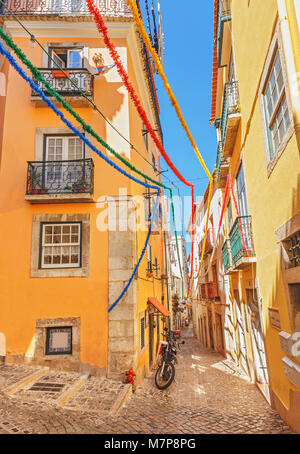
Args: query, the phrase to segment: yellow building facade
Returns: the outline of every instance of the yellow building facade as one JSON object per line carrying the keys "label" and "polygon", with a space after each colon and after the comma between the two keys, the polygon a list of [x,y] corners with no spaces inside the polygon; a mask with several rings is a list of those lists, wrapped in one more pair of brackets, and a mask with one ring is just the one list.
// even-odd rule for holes
{"label": "yellow building facade", "polygon": [[[155,358],[164,316],[168,315],[166,286],[163,278],[165,264],[161,209],[157,214],[147,250],[132,284],[124,297],[112,311],[107,311],[120,295],[130,278],[144,247],[155,200],[155,192],[125,177],[97,156],[82,140],[77,138],[39,98],[5,60],[1,60],[1,72],[6,82],[5,96],[1,97],[0,228],[1,247],[0,268],[0,328],[2,342],[1,353],[6,362],[24,362],[121,378],[129,368],[133,368],[139,381],[146,374]],[[160,156],[135,109],[115,67],[98,76],[93,57],[100,52],[107,66],[113,62],[91,16],[86,10],[85,2],[64,2],[61,10],[53,2],[36,2],[35,6],[25,0],[17,3],[10,2],[10,9],[1,10],[1,26],[41,71],[46,79],[93,129],[115,150],[143,172],[159,182]],[[154,129],[161,135],[158,104],[148,58],[136,34],[132,18],[124,0],[113,5],[106,1],[99,6],[109,33]],[[141,179],[86,133],[87,138],[109,158],[129,173]],[[10,13],[13,12],[43,46],[44,51],[36,44],[32,47],[30,37]],[[92,100],[106,118],[97,113],[88,99]],[[69,80],[60,73],[57,64],[67,72]],[[67,118],[77,127],[74,118],[64,111]],[[69,81],[75,80],[78,90]]]}
{"label": "yellow building facade", "polygon": [[227,198],[225,216],[227,236],[223,246],[223,265],[230,282],[230,301],[237,348],[233,353],[240,365],[257,385],[268,401],[296,431],[300,431],[300,360],[298,339],[300,328],[300,270],[299,266],[300,214],[299,182],[300,118],[300,34],[299,1],[289,0],[215,1],[215,31],[212,112],[212,120],[217,128],[218,144],[217,171],[218,185],[224,191],[229,174],[233,189]]}

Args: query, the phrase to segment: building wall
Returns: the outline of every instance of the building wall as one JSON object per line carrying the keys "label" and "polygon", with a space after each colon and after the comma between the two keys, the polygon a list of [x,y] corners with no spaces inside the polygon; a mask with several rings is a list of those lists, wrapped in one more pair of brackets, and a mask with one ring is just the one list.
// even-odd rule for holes
{"label": "building wall", "polygon": [[[259,288],[259,304],[261,308],[262,327],[266,348],[267,363],[274,405],[295,429],[299,430],[300,416],[295,406],[299,393],[299,388],[288,379],[282,360],[285,355],[280,344],[279,330],[289,333],[293,333],[293,325],[289,311],[289,301],[283,279],[282,266],[280,259],[280,243],[276,237],[276,231],[298,215],[300,206],[299,191],[299,82],[296,77],[299,72],[299,36],[294,5],[292,1],[240,2],[232,0],[232,29],[237,78],[239,85],[240,101],[242,117],[239,130],[230,163],[230,171],[233,182],[236,177],[241,160],[243,160],[247,195],[248,211],[251,216],[255,251],[257,264],[239,272],[239,276],[234,275],[230,277],[232,290],[239,287],[241,301],[246,309],[243,315],[248,359],[251,377],[257,381],[257,372],[254,355],[253,330],[246,331],[246,316],[250,329],[253,324],[251,311],[247,303],[246,289]],[[273,37],[276,33],[282,45],[287,93],[291,107],[293,130],[281,154],[271,168],[267,165],[262,113],[260,104],[263,75]],[[279,310],[280,328],[276,329],[271,323],[269,309]],[[281,6],[286,6],[287,19],[278,20]],[[293,358],[294,363],[299,365],[298,359]]]}
{"label": "building wall", "polygon": [[[80,368],[82,364],[94,365],[101,372],[107,371],[111,360],[111,344],[109,351],[108,342],[117,340],[123,353],[128,353],[128,345],[122,345],[117,327],[109,329],[108,307],[121,292],[141,252],[146,239],[147,229],[132,233],[102,231],[101,220],[107,223],[110,203],[107,198],[133,197],[137,207],[130,210],[131,216],[144,218],[144,198],[145,188],[130,181],[93,154],[94,166],[94,201],[89,203],[31,204],[25,200],[27,161],[34,161],[36,157],[36,128],[60,128],[64,126],[48,107],[34,107],[30,99],[30,87],[9,67],[2,145],[2,161],[0,177],[0,201],[1,211],[0,234],[1,242],[0,331],[6,335],[6,355],[12,359],[25,356],[35,359],[35,347],[36,321],[40,319],[67,319],[71,317],[80,317],[80,361],[73,365]],[[89,215],[89,271],[85,277],[31,277],[31,268],[33,215]],[[94,100],[108,118],[144,155],[151,162],[150,151],[146,151],[142,134],[142,123],[128,99],[128,94],[115,68],[105,75],[94,79]],[[83,42],[88,43],[90,66],[94,52],[101,51],[107,64],[111,63],[108,51],[93,24],[57,22],[57,28],[48,29],[49,22],[32,23],[36,36],[42,44]],[[164,290],[160,280],[146,279],[146,257],[144,257],[139,270],[139,275],[127,296],[133,307],[130,320],[132,324],[131,367],[143,368],[148,360],[147,348],[142,355],[139,349],[138,315],[148,309],[147,298],[155,295],[161,300]],[[120,22],[119,27],[114,27],[113,41],[135,87],[141,98],[153,125],[155,120],[137,44],[134,40],[133,24],[129,22]],[[81,107],[77,110],[87,123],[117,151],[132,161],[135,166],[154,178],[155,172],[138,154],[130,151],[130,146],[115,133],[91,107]],[[9,28],[17,43],[37,67],[43,67],[43,58],[39,47],[31,48],[20,30],[11,23]],[[117,272],[119,280],[115,280],[116,271],[110,261],[113,247],[119,248],[119,257],[130,257],[132,262]],[[163,268],[162,238],[159,234],[150,236],[154,255],[158,257],[158,262]],[[158,167],[160,159],[150,140],[150,149],[155,153]],[[122,370],[131,362],[118,363]],[[126,256],[126,249],[131,249],[131,253]],[[118,211],[124,215],[124,207]],[[146,330],[146,345],[149,339]]]}

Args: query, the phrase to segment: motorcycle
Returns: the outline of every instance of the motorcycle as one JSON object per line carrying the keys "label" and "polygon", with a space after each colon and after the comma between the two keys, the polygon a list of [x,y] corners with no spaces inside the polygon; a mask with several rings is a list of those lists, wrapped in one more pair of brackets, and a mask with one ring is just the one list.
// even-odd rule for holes
{"label": "motorcycle", "polygon": [[[157,388],[162,390],[168,388],[174,380],[175,376],[175,364],[177,364],[177,348],[179,347],[178,338],[178,333],[170,331],[170,332],[165,328],[164,330],[168,333],[164,336],[167,340],[167,344],[162,346],[161,349],[162,360],[156,372],[155,377],[155,383]],[[180,344],[184,344],[184,341],[180,343]]]}

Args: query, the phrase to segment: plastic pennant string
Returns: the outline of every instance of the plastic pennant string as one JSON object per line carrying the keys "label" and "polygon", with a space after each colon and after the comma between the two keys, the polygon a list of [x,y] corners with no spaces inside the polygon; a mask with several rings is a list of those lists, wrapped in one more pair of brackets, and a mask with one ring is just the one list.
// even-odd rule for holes
{"label": "plastic pennant string", "polygon": [[[154,131],[142,106],[140,101],[137,96],[132,85],[129,80],[127,72],[126,72],[114,45],[109,38],[107,28],[100,13],[93,0],[86,0],[86,2],[90,12],[94,17],[97,28],[104,38],[104,42],[109,51],[111,56],[115,63],[119,74],[132,99],[141,119],[149,132],[153,140],[161,154],[164,158],[166,162],[180,180],[187,186],[191,187],[192,209],[192,217],[194,212],[194,185],[186,180],[180,173],[174,165],[165,151],[163,146]],[[191,255],[193,255],[194,244],[193,235],[192,237]],[[191,277],[193,273],[193,270],[191,266]],[[145,30],[145,32],[149,41],[150,39]],[[192,219],[192,223],[194,226],[194,220]]]}
{"label": "plastic pennant string", "polygon": [[83,141],[99,156],[114,168],[128,178],[145,187],[157,190],[157,198],[154,211],[153,211],[146,241],[140,257],[129,281],[119,297],[108,310],[111,311],[125,294],[131,284],[138,269],[147,247],[152,230],[153,224],[155,217],[161,190],[159,187],[148,184],[135,178],[119,167],[107,157],[99,150],[76,128],[72,124],[44,93],[23,70],[16,61],[9,51],[5,49],[2,43],[0,41],[0,53],[6,57],[10,64],[30,86],[54,112],[68,127],[71,130]]}
{"label": "plastic pennant string", "polygon": [[[156,51],[153,47],[144,27],[144,25],[137,7],[136,3],[132,0],[127,0],[127,4],[130,8],[132,12],[135,22],[147,48],[151,55],[155,63],[158,73],[162,79],[166,90],[171,102],[184,129],[201,164],[203,168],[209,179],[210,188],[209,193],[210,198],[208,204],[210,209],[212,193],[213,179],[199,151],[191,133],[190,132],[187,124],[183,116],[180,108],[175,96],[172,91],[164,72],[162,65]],[[191,256],[191,277],[193,274],[193,261]],[[202,264],[204,255],[202,252],[202,256],[199,268],[201,269]],[[203,244],[205,246],[207,234],[207,230],[206,230]],[[206,224],[208,228],[209,213],[209,209]],[[188,290],[188,296],[190,291],[190,287]],[[193,231],[194,224],[192,228]],[[193,237],[192,240],[193,243]]]}
{"label": "plastic pennant string", "polygon": [[[85,122],[51,86],[45,79],[43,75],[28,59],[25,54],[3,30],[0,26],[0,35],[7,45],[13,49],[16,54],[21,60],[30,70],[33,76],[38,80],[44,84],[50,94],[57,99],[70,114],[82,125],[83,129],[90,133],[93,137],[129,168],[136,173],[155,184],[169,191],[170,196],[172,219],[174,227],[174,232],[176,243],[179,264],[180,260],[178,244],[178,233],[177,233],[172,190],[171,188],[153,179],[137,169],[130,163],[112,148],[89,126]],[[182,279],[183,279],[181,267],[180,269]]]}

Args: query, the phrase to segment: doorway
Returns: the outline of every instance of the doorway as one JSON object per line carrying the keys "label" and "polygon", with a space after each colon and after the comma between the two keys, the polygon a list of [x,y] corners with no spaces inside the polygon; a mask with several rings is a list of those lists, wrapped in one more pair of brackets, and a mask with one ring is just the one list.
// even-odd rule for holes
{"label": "doorway", "polygon": [[210,342],[210,346],[214,351],[214,342],[213,329],[212,312],[209,308],[208,313],[208,318],[209,330]]}
{"label": "doorway", "polygon": [[151,367],[153,360],[153,351],[154,333],[154,329],[153,325],[154,319],[153,314],[150,314],[149,312],[149,367]]}
{"label": "doorway", "polygon": [[224,349],[223,331],[222,324],[222,318],[221,314],[215,313],[216,328],[217,346],[218,351],[224,355],[225,354]]}
{"label": "doorway", "polygon": [[255,367],[256,379],[258,383],[263,384],[268,384],[269,380],[268,378],[268,374],[263,334],[258,298],[257,289],[246,289],[247,304],[251,312],[251,340],[255,363]]}
{"label": "doorway", "polygon": [[238,360],[240,366],[247,374],[249,377],[249,373],[246,344],[244,328],[241,310],[241,306],[239,294],[239,290],[235,289],[234,292],[234,302],[236,314],[237,321],[237,325],[236,334],[238,338],[237,346],[237,350]]}

